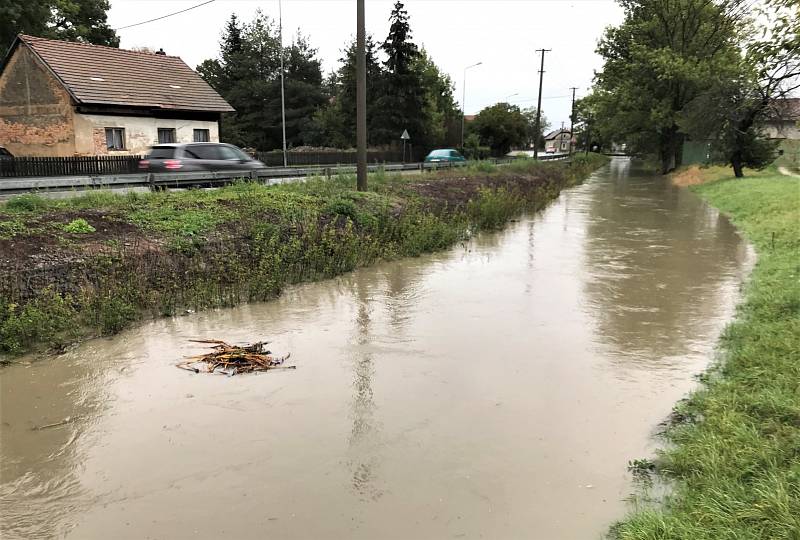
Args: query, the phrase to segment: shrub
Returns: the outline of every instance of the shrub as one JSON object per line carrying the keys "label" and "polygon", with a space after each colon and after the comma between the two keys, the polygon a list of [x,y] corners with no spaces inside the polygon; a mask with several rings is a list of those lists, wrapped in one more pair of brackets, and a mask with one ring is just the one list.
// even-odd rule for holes
{"label": "shrub", "polygon": [[64,231],[69,233],[80,234],[94,233],[97,230],[83,218],[78,218],[63,226]]}
{"label": "shrub", "polygon": [[33,194],[22,194],[24,195],[19,195],[12,198],[6,203],[6,209],[14,211],[25,211],[30,212],[42,209],[48,206],[48,202],[43,197]]}

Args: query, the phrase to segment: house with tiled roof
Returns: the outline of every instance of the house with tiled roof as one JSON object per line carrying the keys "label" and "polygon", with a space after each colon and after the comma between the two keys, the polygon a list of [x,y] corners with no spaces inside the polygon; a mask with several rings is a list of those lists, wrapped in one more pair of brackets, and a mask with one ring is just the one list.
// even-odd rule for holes
{"label": "house with tiled roof", "polygon": [[555,130],[543,136],[545,143],[545,151],[549,153],[569,152],[570,141],[572,136],[568,129],[560,128],[562,129]]}
{"label": "house with tiled roof", "polygon": [[765,124],[765,131],[768,137],[772,139],[777,139],[800,140],[800,98],[785,98],[773,101],[770,106]]}
{"label": "house with tiled roof", "polygon": [[178,57],[157,53],[131,51],[109,47],[19,35],[0,66],[0,144],[17,156],[58,156],[144,153],[153,144],[170,142],[219,141],[219,122],[222,113],[234,111],[232,107],[192,69]]}

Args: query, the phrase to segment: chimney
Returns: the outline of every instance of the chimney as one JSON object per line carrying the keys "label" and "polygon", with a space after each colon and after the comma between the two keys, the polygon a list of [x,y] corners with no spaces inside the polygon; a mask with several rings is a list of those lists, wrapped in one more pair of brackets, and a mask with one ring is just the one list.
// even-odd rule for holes
{"label": "chimney", "polygon": [[166,56],[166,54],[162,47],[154,54],[159,55]]}

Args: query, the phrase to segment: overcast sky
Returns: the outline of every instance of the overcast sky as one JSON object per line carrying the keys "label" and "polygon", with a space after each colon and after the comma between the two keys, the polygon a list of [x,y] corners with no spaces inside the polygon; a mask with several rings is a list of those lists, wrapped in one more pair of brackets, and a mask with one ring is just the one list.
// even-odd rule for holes
{"label": "overcast sky", "polygon": [[[539,56],[535,49],[553,49],[546,55],[542,109],[554,128],[569,122],[571,87],[578,87],[578,96],[584,95],[601,63],[594,49],[605,27],[618,24],[622,21],[622,9],[613,0],[406,0],[414,42],[424,46],[440,68],[452,77],[456,87],[456,99],[461,102],[464,67],[482,61],[482,65],[467,72],[466,112],[471,114],[499,101],[509,101],[522,107],[535,106],[538,87]],[[232,12],[246,22],[258,8],[277,20],[279,0],[217,0],[207,5],[166,19],[119,31],[122,49],[143,46],[163,49],[169,54],[179,56],[193,68],[205,59],[217,57],[221,29]],[[282,0],[285,43],[300,29],[317,49],[326,73],[337,67],[343,46],[356,34],[356,0]],[[200,4],[204,0],[110,0],[109,25],[118,28]],[[388,18],[395,0],[366,0],[367,31],[382,43],[388,32]]]}

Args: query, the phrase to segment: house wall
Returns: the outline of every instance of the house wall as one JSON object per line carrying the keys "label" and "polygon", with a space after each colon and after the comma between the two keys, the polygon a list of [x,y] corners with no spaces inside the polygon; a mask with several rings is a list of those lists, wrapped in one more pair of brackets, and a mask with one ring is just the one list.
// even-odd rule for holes
{"label": "house wall", "polygon": [[[115,155],[142,154],[146,153],[150,146],[158,143],[158,128],[176,129],[176,143],[193,142],[194,129],[209,129],[210,142],[219,142],[218,122],[212,121],[169,119],[146,117],[86,114],[75,113],[75,123],[76,151],[80,154],[111,154]],[[105,128],[124,128],[125,149],[121,151],[108,151],[106,145]]]}
{"label": "house wall", "polygon": [[800,140],[800,127],[797,122],[791,120],[787,120],[782,122],[769,122],[765,127],[765,132],[769,138],[789,139],[794,140]]}
{"label": "house wall", "polygon": [[565,152],[569,150],[569,146],[570,136],[568,133],[561,133],[553,138],[545,141],[545,150],[549,149],[554,148],[556,152]]}
{"label": "house wall", "polygon": [[0,145],[5,146],[14,156],[67,156],[75,153],[75,142],[73,132],[73,110],[71,97],[59,82],[26,45],[21,44],[16,49],[0,77]]}

